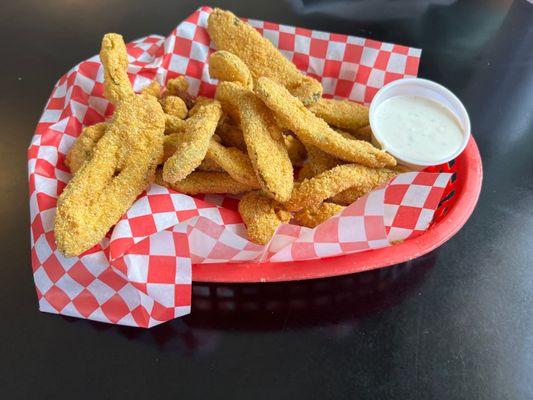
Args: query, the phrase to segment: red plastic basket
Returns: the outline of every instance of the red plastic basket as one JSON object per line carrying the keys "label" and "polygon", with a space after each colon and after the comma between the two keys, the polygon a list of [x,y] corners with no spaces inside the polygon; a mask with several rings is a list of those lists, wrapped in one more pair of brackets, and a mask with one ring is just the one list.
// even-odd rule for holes
{"label": "red plastic basket", "polygon": [[455,173],[446,190],[432,225],[424,234],[391,247],[325,259],[283,263],[257,263],[195,264],[192,271],[193,281],[204,282],[267,282],[301,280],[328,277],[370,270],[401,263],[421,256],[437,248],[451,238],[466,222],[472,213],[478,200],[482,184],[482,161],[475,141],[472,137],[463,153],[453,162],[440,168]]}

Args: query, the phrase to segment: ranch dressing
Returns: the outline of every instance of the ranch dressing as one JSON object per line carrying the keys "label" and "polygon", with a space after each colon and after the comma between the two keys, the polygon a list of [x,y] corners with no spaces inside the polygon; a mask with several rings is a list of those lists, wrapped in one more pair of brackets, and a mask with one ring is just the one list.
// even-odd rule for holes
{"label": "ranch dressing", "polygon": [[456,117],[444,106],[432,100],[422,97],[411,95],[402,95],[389,98],[377,107],[375,119],[376,129],[379,133],[380,141],[384,149],[395,155],[407,157],[414,160],[431,162],[438,161],[450,156],[461,146],[463,139],[462,129]]}

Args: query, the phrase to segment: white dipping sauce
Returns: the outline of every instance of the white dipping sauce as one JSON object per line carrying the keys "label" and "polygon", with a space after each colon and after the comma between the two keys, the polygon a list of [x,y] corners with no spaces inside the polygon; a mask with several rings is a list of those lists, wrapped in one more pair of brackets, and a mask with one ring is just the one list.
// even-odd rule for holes
{"label": "white dipping sauce", "polygon": [[376,129],[379,133],[380,141],[386,151],[420,161],[438,161],[450,156],[462,145],[463,135],[459,122],[453,113],[442,105],[432,100],[423,97],[402,95],[389,98],[377,107],[375,118]]}

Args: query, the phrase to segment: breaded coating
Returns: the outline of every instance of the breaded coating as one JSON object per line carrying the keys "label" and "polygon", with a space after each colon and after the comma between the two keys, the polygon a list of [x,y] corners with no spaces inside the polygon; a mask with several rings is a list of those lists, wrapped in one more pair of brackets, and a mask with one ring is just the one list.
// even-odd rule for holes
{"label": "breaded coating", "polygon": [[242,131],[240,128],[227,122],[225,122],[217,127],[216,133],[221,139],[222,144],[228,147],[235,147],[242,151],[247,151]]}
{"label": "breaded coating", "polygon": [[207,152],[206,157],[212,160],[221,167],[234,179],[256,189],[260,188],[259,182],[257,180],[251,161],[247,154],[234,147],[225,147],[217,142],[213,139],[211,139]]}
{"label": "breaded coating", "polygon": [[219,50],[211,55],[209,58],[209,72],[211,77],[223,81],[235,82],[241,84],[245,89],[253,89],[253,83],[252,76],[249,69],[240,58],[227,51]]}
{"label": "breaded coating", "polygon": [[121,35],[113,33],[109,33],[103,36],[101,47],[100,58],[104,66],[104,94],[107,99],[114,104],[116,104],[125,99],[135,95],[127,74],[128,62],[128,58],[125,44]]}
{"label": "breaded coating", "polygon": [[214,102],[214,99],[201,96],[198,96],[194,101],[194,105],[190,108],[188,116],[191,117],[195,115],[196,113],[201,107]]}
{"label": "breaded coating", "polygon": [[369,112],[368,107],[346,100],[342,100],[321,98],[316,103],[309,107],[309,110],[329,124],[342,129],[355,130],[369,124]]}
{"label": "breaded coating", "polygon": [[184,179],[178,182],[170,183],[164,181],[161,175],[158,174],[155,181],[162,186],[166,186],[183,194],[194,195],[202,193],[211,194],[240,194],[252,190],[252,188],[240,182],[236,181],[228,174],[224,172],[195,171],[190,174]]}
{"label": "breaded coating", "polygon": [[205,157],[211,139],[214,133],[222,113],[220,103],[214,101],[210,103],[200,107],[196,113],[186,121],[186,125],[185,129],[181,135],[182,140],[174,154],[169,159],[165,161],[163,169],[163,179],[168,182],[173,183],[183,179],[199,166],[202,161]]}
{"label": "breaded coating", "polygon": [[311,228],[314,228],[319,225],[323,222],[342,211],[346,207],[333,203],[323,202],[318,205],[313,207],[305,208],[294,214],[294,218],[299,225]]}
{"label": "breaded coating", "polygon": [[345,164],[337,166],[314,177],[295,184],[293,192],[289,201],[283,205],[286,210],[291,211],[298,211],[310,207],[315,207],[325,200],[353,186],[362,187],[383,181],[385,175],[389,174],[391,170],[383,169],[374,169],[356,164]]}
{"label": "breaded coating", "polygon": [[347,139],[329,127],[327,123],[313,114],[296,98],[292,96],[284,87],[265,77],[261,77],[256,81],[255,92],[258,96],[274,113],[277,119],[283,126],[288,128],[296,134],[303,143],[313,145],[326,152],[346,161],[357,162],[366,166],[376,168],[396,165],[396,160],[390,155],[374,147],[369,142]]}
{"label": "breaded coating", "polygon": [[157,81],[153,81],[148,85],[142,89],[141,93],[153,96],[159,99],[161,95],[161,86]]}
{"label": "breaded coating", "polygon": [[362,140],[371,141],[372,139],[372,131],[370,125],[368,125],[357,129],[353,132],[356,136],[357,138]]}
{"label": "breaded coating", "polygon": [[186,126],[186,122],[182,119],[173,115],[165,114],[165,134],[170,134],[176,132],[180,132],[184,130]]}
{"label": "breaded coating", "polygon": [[239,212],[247,228],[248,238],[252,242],[263,245],[268,243],[274,234],[276,230],[281,224],[289,221],[290,217],[288,213],[280,213],[276,212],[275,202],[258,191],[253,191],[245,194],[241,199],[238,206]]}
{"label": "breaded coating", "polygon": [[199,166],[198,165],[197,171],[204,171],[221,172],[225,172],[223,168],[219,166],[216,162],[208,158],[205,158]]}
{"label": "breaded coating", "polygon": [[101,122],[94,125],[90,126],[84,128],[69,151],[66,156],[65,163],[70,169],[74,175],[81,167],[85,161],[89,160],[97,143],[104,134],[107,127],[107,122]]}
{"label": "breaded coating", "polygon": [[283,134],[284,145],[287,149],[288,154],[293,166],[297,167],[301,166],[307,157],[307,153],[306,149],[302,143],[294,136],[290,134]]}
{"label": "breaded coating", "polygon": [[85,162],[70,181],[58,200],[55,224],[55,232],[58,249],[67,256],[76,256],[98,243],[128,209],[153,178],[155,169],[155,160],[161,156],[163,144],[164,114],[157,100],[153,96],[139,95],[127,98],[119,103],[103,137],[99,140],[89,161]]}
{"label": "breaded coating", "polygon": [[379,186],[387,182],[399,174],[399,171],[384,168],[378,171],[381,173],[372,180],[368,180],[358,185],[349,188],[332,197],[332,202],[343,205],[347,205],[351,204],[361,197],[365,195]]}
{"label": "breaded coating", "polygon": [[293,94],[297,95],[304,104],[308,105],[312,104],[320,98],[322,93],[322,87],[319,82],[309,77],[305,77],[302,73],[273,46],[271,42],[261,36],[258,31],[238,18],[232,12],[216,9],[209,16],[207,30],[217,49],[229,51],[237,56],[248,66],[254,79],[265,76],[287,87]]}
{"label": "breaded coating", "polygon": [[293,187],[293,168],[285,146],[282,140],[276,140],[273,131],[279,129],[272,117],[270,112],[258,98],[251,92],[239,85],[231,82],[221,82],[217,89],[216,96],[222,103],[225,110],[230,109],[237,113],[241,121],[241,125],[246,146],[259,183],[265,192],[277,201],[283,202],[289,200]]}
{"label": "breaded coating", "polygon": [[187,117],[188,111],[187,107],[184,101],[180,97],[172,95],[170,95],[161,99],[160,102],[162,106],[165,113],[171,115],[175,116],[181,119],[185,119]]}
{"label": "breaded coating", "polygon": [[306,162],[300,171],[298,175],[300,180],[313,177],[342,163],[342,161],[329,154],[324,152],[316,147],[311,145],[306,146],[308,157]]}
{"label": "breaded coating", "polygon": [[175,78],[168,80],[166,86],[166,94],[176,96],[181,98],[185,103],[189,110],[194,104],[194,97],[188,93],[189,86],[188,82],[184,76],[180,76]]}

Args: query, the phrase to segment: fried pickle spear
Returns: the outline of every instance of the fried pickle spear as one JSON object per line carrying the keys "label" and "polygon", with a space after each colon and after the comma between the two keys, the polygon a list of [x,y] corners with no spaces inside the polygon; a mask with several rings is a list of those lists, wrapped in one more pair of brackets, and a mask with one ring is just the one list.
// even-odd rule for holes
{"label": "fried pickle spear", "polygon": [[209,17],[207,30],[217,49],[229,51],[239,57],[248,67],[254,79],[265,76],[283,85],[301,100],[305,105],[311,105],[321,97],[322,87],[320,83],[314,79],[305,76],[266,39],[261,36],[257,30],[242,21],[230,12],[219,9],[215,9]]}
{"label": "fried pickle spear", "polygon": [[227,148],[212,139],[209,144],[206,157],[214,162],[225,170],[232,178],[253,188],[257,189],[261,187],[258,182],[251,162],[249,156],[236,148],[232,147]]}
{"label": "fried pickle spear", "polygon": [[274,234],[279,225],[289,222],[290,218],[290,214],[281,210],[276,210],[276,202],[257,191],[253,191],[245,194],[239,202],[238,209],[241,216],[246,226],[249,240],[255,243],[263,245],[268,243]]}
{"label": "fried pickle spear", "polygon": [[182,180],[196,168],[197,168],[205,157],[211,139],[214,133],[222,113],[220,105],[216,100],[208,104],[200,106],[198,110],[192,117],[187,120],[185,129],[180,136],[181,142],[177,147],[176,151],[165,163],[163,169],[163,179],[168,182],[173,183]]}
{"label": "fried pickle spear", "polygon": [[346,100],[341,100],[321,98],[316,103],[309,107],[309,110],[318,117],[324,120],[330,125],[343,129],[353,130],[354,131],[369,124],[369,112],[368,108],[357,103]]}
{"label": "fried pickle spear", "polygon": [[261,77],[256,81],[255,92],[258,96],[274,113],[278,122],[295,133],[304,143],[313,145],[326,152],[346,161],[355,162],[374,168],[396,165],[396,160],[390,155],[374,147],[369,142],[347,139],[329,127],[327,123],[313,114],[296,98],[292,96],[284,87],[265,77]]}
{"label": "fried pickle spear", "polygon": [[202,171],[195,171],[190,174],[184,179],[178,182],[170,183],[166,182],[159,173],[156,176],[156,183],[170,188],[184,194],[194,195],[202,193],[211,194],[238,194],[250,191],[254,188],[235,180],[228,174],[224,172]]}
{"label": "fried pickle spear", "polygon": [[400,173],[398,170],[394,170],[383,168],[378,176],[374,179],[365,181],[358,185],[349,188],[333,196],[331,200],[335,203],[342,205],[348,205],[354,202],[359,198],[365,195],[379,186],[387,182],[396,176]]}
{"label": "fried pickle spear", "polygon": [[241,84],[245,89],[253,89],[253,80],[250,71],[241,59],[228,51],[220,50],[211,55],[209,58],[209,72],[211,77],[219,80],[235,82]]}
{"label": "fried pickle spear", "polygon": [[163,112],[155,97],[143,95],[130,97],[120,102],[112,119],[109,123],[105,133],[95,146],[93,154],[89,161],[85,162],[71,180],[59,198],[55,223],[55,232],[58,249],[67,256],[75,256],[90,248],[100,241],[111,227],[118,221],[153,178],[155,167],[155,160],[159,157],[162,150],[164,123]]}
{"label": "fried pickle spear", "polygon": [[319,225],[323,222],[342,211],[346,207],[332,203],[324,202],[316,206],[305,208],[298,212],[294,214],[294,218],[298,224],[306,227],[313,228]]}
{"label": "fried pickle spear", "polygon": [[389,174],[391,170],[385,169],[374,169],[356,164],[345,164],[337,166],[309,179],[306,179],[300,183],[295,184],[293,192],[289,201],[283,205],[286,210],[291,211],[299,211],[305,208],[317,206],[325,200],[353,186],[362,187],[366,185],[374,184],[383,180],[383,176]]}
{"label": "fried pickle spear", "polygon": [[104,67],[104,94],[106,98],[114,104],[116,104],[125,99],[135,95],[127,74],[128,62],[128,58],[125,44],[121,35],[112,33],[107,33],[103,39],[100,54],[100,58]]}
{"label": "fried pickle spear", "polygon": [[216,98],[220,100],[224,108],[233,119],[240,118],[244,140],[257,178],[264,191],[271,197],[278,201],[283,202],[290,198],[293,186],[293,168],[283,141],[275,139],[276,135],[271,132],[280,129],[275,123],[270,112],[259,99],[255,97],[253,93],[232,82],[221,82],[217,89]]}
{"label": "fried pickle spear", "polygon": [[69,151],[66,156],[65,163],[74,175],[81,167],[85,161],[89,160],[93,153],[95,147],[97,143],[104,134],[107,127],[107,122],[101,122],[84,128]]}

